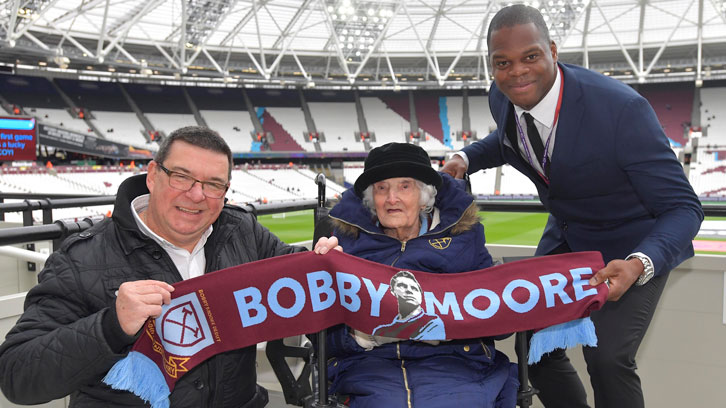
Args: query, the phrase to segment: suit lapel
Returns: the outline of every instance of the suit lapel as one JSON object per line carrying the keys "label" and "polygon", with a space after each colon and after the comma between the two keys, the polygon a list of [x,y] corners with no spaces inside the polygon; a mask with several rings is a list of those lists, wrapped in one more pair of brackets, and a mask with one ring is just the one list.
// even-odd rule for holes
{"label": "suit lapel", "polygon": [[584,104],[581,100],[582,96],[582,90],[580,84],[572,71],[563,64],[558,64],[562,69],[564,85],[562,105],[560,111],[555,138],[555,142],[550,165],[550,180],[557,180],[566,175],[564,171],[566,161],[568,157],[574,157],[574,151],[578,144],[578,139],[583,134],[580,130],[584,109]]}

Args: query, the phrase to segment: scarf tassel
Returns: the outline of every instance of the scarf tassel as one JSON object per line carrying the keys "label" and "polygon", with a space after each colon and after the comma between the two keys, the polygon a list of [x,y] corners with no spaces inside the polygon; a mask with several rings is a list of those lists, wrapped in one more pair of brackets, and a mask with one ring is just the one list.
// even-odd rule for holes
{"label": "scarf tassel", "polygon": [[559,348],[565,349],[574,347],[578,345],[584,345],[592,347],[597,347],[597,337],[595,331],[594,325],[588,316],[586,317],[545,328],[534,333],[530,341],[530,346],[528,360],[529,365],[539,362],[542,356],[547,353]]}
{"label": "scarf tassel", "polygon": [[102,381],[112,388],[118,390],[130,391],[138,396],[142,399],[151,404],[152,408],[169,408],[170,405],[169,400],[170,391],[163,375],[158,366],[150,359],[140,352],[131,351],[127,356],[116,363],[114,365]]}

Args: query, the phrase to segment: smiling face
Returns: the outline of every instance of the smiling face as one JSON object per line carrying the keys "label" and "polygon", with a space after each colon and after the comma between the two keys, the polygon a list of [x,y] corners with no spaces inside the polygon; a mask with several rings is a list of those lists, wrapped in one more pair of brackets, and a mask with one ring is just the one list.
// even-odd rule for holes
{"label": "smiling face", "polygon": [[401,241],[405,241],[418,235],[420,227],[419,214],[421,210],[420,202],[420,189],[413,178],[400,177],[386,179],[373,184],[373,199],[377,217],[385,233],[395,237]]}
{"label": "smiling face", "polygon": [[529,23],[503,27],[493,32],[490,41],[490,60],[492,67],[492,73],[497,86],[509,99],[512,103],[526,110],[530,110],[541,101],[553,85],[556,77],[557,48],[554,42],[545,39],[534,23]]}
{"label": "smiling face", "polygon": [[[195,183],[189,191],[183,191],[172,188],[169,184],[169,176],[153,161],[148,165],[147,186],[150,192],[149,207],[143,215],[148,227],[157,234],[173,244],[191,251],[209,226],[217,219],[223,208],[224,200],[204,197],[201,183]],[[168,169],[185,174],[198,180],[223,184],[228,184],[229,161],[225,154],[201,148],[182,141],[175,141],[171,146],[168,155],[161,164]]]}

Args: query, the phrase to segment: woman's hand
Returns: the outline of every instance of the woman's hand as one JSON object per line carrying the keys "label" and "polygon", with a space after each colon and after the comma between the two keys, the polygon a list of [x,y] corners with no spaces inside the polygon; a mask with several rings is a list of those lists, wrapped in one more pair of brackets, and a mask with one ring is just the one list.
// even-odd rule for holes
{"label": "woman's hand", "polygon": [[343,248],[338,244],[338,239],[334,236],[330,237],[321,237],[315,245],[314,250],[315,254],[325,254],[332,249],[337,250],[342,252]]}

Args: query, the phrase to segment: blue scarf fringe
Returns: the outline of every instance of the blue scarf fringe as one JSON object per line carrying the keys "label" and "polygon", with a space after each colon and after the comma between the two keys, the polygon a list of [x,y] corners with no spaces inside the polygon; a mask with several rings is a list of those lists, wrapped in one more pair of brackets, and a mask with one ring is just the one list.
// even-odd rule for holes
{"label": "blue scarf fringe", "polygon": [[539,362],[544,354],[559,348],[570,348],[581,344],[593,347],[597,346],[597,337],[595,331],[594,325],[588,316],[586,317],[545,328],[534,333],[530,342],[528,361],[529,365]]}
{"label": "blue scarf fringe", "polygon": [[155,363],[150,359],[141,353],[133,351],[124,358],[120,360],[115,364],[104,378],[103,382],[115,389],[119,390],[130,391],[152,405],[152,408],[169,408],[170,405],[169,400],[170,391],[167,385],[163,374]]}

